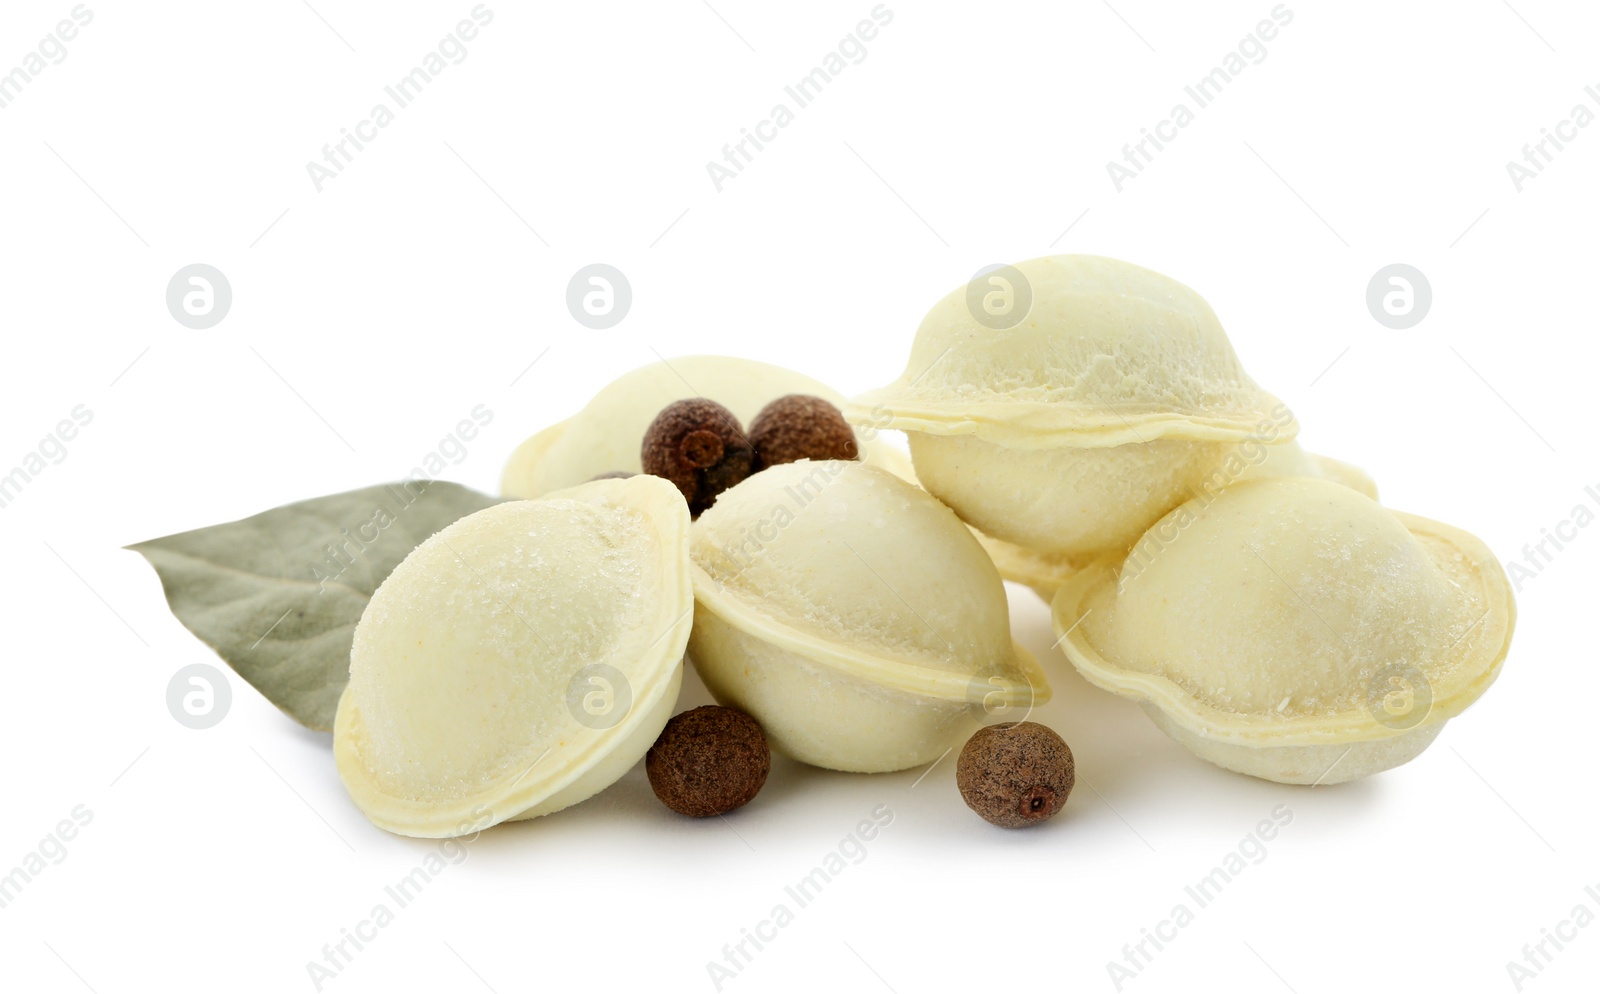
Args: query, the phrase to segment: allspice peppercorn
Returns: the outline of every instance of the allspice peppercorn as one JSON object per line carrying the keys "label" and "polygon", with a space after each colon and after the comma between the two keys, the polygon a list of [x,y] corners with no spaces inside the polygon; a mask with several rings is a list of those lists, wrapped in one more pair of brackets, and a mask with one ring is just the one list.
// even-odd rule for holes
{"label": "allspice peppercorn", "polygon": [[1007,828],[1019,828],[1041,823],[1058,813],[1075,783],[1074,759],[1068,745],[1051,729],[1035,722],[1012,722],[983,727],[968,740],[959,757],[956,772],[958,786],[968,806],[990,823]]}
{"label": "allspice peppercorn", "polygon": [[755,719],[736,709],[708,704],[677,715],[670,719],[658,739],[646,754],[646,771],[655,795],[671,810],[693,817],[715,816],[739,808],[754,798],[766,781],[770,768],[770,752],[764,733]]}
{"label": "allspice peppercorn", "polygon": [[855,460],[859,458],[857,440],[852,429],[835,406],[822,398],[803,394],[790,394],[772,401],[752,420],[749,437],[755,451],[755,471],[803,459],[821,460]]}
{"label": "allspice peppercorn", "polygon": [[642,466],[646,473],[664,478],[679,488],[689,505],[691,514],[696,516],[710,506],[721,492],[743,480],[752,472],[753,449],[737,419],[726,407],[703,398],[675,401],[661,411],[646,431],[641,451]]}

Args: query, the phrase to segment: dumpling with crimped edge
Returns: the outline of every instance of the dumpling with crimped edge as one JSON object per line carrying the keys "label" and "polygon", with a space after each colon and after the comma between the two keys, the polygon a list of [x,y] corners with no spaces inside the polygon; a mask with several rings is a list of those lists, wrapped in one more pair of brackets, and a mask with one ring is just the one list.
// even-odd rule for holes
{"label": "dumpling with crimped edge", "polygon": [[[727,407],[746,429],[765,405],[787,394],[815,395],[839,407],[845,399],[835,390],[803,374],[771,364],[727,356],[697,355],[665,359],[631,371],[605,386],[578,413],[531,436],[513,452],[502,474],[501,492],[508,496],[530,498],[614,472],[642,473],[641,446],[646,431],[662,409],[675,401],[702,396]],[[869,429],[855,431],[862,461],[881,465],[896,454]]]}
{"label": "dumpling with crimped edge", "polygon": [[888,772],[930,763],[972,731],[985,713],[1027,708],[1048,698],[1048,687],[1034,659],[1011,639],[1004,587],[989,558],[960,520],[930,495],[886,471],[856,462],[801,461],[768,468],[729,489],[695,523],[690,541],[697,610],[689,657],[716,699],[754,715],[777,748],[808,764],[855,772]]}
{"label": "dumpling with crimped edge", "polygon": [[1427,748],[1447,720],[1473,703],[1496,678],[1508,651],[1516,613],[1512,592],[1500,563],[1480,540],[1460,529],[1383,507],[1349,487],[1311,477],[1257,479],[1185,504],[1158,522],[1127,557],[1103,557],[1064,583],[1052,611],[1063,652],[1092,684],[1139,701],[1162,730],[1206,760],[1232,770],[1284,783],[1335,783],[1353,780],[1405,763]]}
{"label": "dumpling with crimped edge", "polygon": [[892,384],[853,399],[851,408],[858,411],[881,404],[895,419],[890,427],[942,435],[972,435],[1015,449],[1047,448],[1062,444],[1107,446],[1170,437],[1218,441],[1243,440],[1264,420],[1271,419],[1279,402],[1247,376],[1214,312],[1199,294],[1174,279],[1120,260],[1088,255],[1064,255],[1030,259],[1013,267],[1028,283],[1032,305],[1013,328],[988,328],[970,311],[967,285],[952,291],[928,312],[917,331],[904,374]]}
{"label": "dumpling with crimped edge", "polygon": [[1298,430],[1291,412],[1247,376],[1211,307],[1196,292],[1168,277],[1118,260],[1071,254],[1030,260],[1013,267],[1028,289],[1029,310],[1011,328],[991,328],[975,315],[965,286],[936,303],[917,331],[905,371],[895,383],[853,399],[844,411],[854,423],[905,430],[919,479],[934,494],[988,535],[1053,557],[1083,558],[1127,546],[1143,529],[1177,504],[1225,454],[1229,445],[1255,439],[1271,444],[1287,442]]}
{"label": "dumpling with crimped edge", "polygon": [[338,771],[355,803],[379,827],[416,838],[458,836],[502,821],[535,817],[577,803],[616,781],[643,756],[669,718],[677,699],[694,604],[688,568],[688,510],[676,487],[653,476],[593,482],[536,500],[511,500],[464,517],[420,544],[377,589],[355,632],[348,683],[336,714],[334,748]]}

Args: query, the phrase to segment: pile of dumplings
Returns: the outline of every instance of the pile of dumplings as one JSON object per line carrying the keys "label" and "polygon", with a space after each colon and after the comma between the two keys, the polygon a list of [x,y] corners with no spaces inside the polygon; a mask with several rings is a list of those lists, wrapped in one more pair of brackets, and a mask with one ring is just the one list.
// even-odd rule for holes
{"label": "pile of dumplings", "polygon": [[[963,285],[935,305],[917,330],[903,375],[885,387],[848,400],[820,382],[772,365],[713,355],[664,360],[620,377],[573,416],[534,435],[511,455],[501,487],[510,500],[462,519],[423,543],[379,588],[358,627],[335,732],[338,768],[353,798],[377,825],[402,834],[438,837],[559,810],[611,784],[641,758],[674,712],[686,657],[717,700],[757,718],[775,748],[805,763],[844,771],[889,772],[931,763],[996,716],[1016,720],[1050,697],[1045,668],[1012,639],[1003,578],[1028,585],[1050,603],[1060,651],[1092,685],[1139,702],[1160,728],[1203,760],[1280,783],[1339,783],[1410,761],[1493,682],[1508,651],[1516,611],[1507,577],[1486,545],[1463,530],[1382,506],[1371,478],[1351,465],[1300,450],[1294,414],[1247,375],[1210,306],[1182,283],[1119,260],[1057,255],[1006,267],[1007,279],[1026,283],[1027,310],[999,329]],[[745,423],[768,403],[792,393],[827,399],[855,426],[858,460],[804,460],[766,468],[723,491],[697,519],[672,483],[641,473],[640,440],[662,408],[690,397],[712,398]],[[904,432],[910,459],[884,436]]]}

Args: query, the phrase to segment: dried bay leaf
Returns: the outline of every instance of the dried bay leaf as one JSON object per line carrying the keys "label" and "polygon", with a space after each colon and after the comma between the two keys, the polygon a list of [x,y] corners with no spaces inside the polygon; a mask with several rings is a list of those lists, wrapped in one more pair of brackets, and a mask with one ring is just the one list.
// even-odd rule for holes
{"label": "dried bay leaf", "polygon": [[294,720],[315,730],[331,730],[339,697],[346,684],[354,628],[374,591],[407,554],[430,535],[466,515],[502,500],[446,481],[413,481],[376,486],[284,505],[238,521],[171,535],[127,547],[142,554],[158,572],[171,612],[192,633],[215,651],[243,678]]}

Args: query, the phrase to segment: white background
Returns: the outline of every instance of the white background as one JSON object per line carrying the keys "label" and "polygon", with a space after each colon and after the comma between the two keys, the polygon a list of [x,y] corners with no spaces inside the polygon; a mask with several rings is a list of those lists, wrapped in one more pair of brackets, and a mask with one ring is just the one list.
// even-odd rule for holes
{"label": "white background", "polygon": [[[478,403],[495,419],[446,477],[490,491],[514,445],[656,353],[727,352],[792,366],[854,393],[897,376],[922,312],[984,265],[1064,251],[1120,256],[1181,279],[1209,298],[1254,377],[1294,406],[1307,447],[1364,465],[1390,505],[1468,527],[1508,562],[1570,515],[1600,478],[1594,432],[1597,126],[1589,127],[1518,193],[1505,167],[1600,85],[1594,9],[1542,0],[1417,4],[1289,2],[1293,23],[1121,193],[1105,170],[1271,11],[1270,0],[1166,5],[1137,0],[937,5],[891,0],[893,23],[720,194],[705,170],[871,12],[870,0],[523,5],[493,0],[494,22],[320,194],[304,168],[447,35],[473,3],[90,3],[95,20],[0,116],[5,360],[0,473],[19,463],[79,403],[95,420],[0,516],[6,626],[0,874],[19,864],[77,804],[94,820],[0,916],[0,960],[11,991],[311,991],[306,969],[434,847],[374,830],[343,794],[324,736],[303,731],[235,678],[233,711],[211,731],[181,728],[163,702],[176,668],[217,659],[168,615],[153,571],[123,544],[243,516],[283,502],[403,477]],[[640,770],[576,810],[485,834],[324,990],[713,990],[706,971],[877,804],[895,821],[724,990],[1115,990],[1106,970],[1279,804],[1293,823],[1124,990],[1514,990],[1506,966],[1600,885],[1593,786],[1597,529],[1589,528],[1520,588],[1518,636],[1499,683],[1414,763],[1361,783],[1307,790],[1210,768],[1168,740],[1132,705],[1090,688],[1053,652],[1046,609],[1025,589],[1011,590],[1016,635],[1048,665],[1057,698],[1038,716],[1066,736],[1081,780],[1062,817],[1035,831],[1003,833],[970,814],[954,788],[952,766],[869,778],[779,762],[759,800],[728,820],[686,821],[657,805]],[[234,287],[232,313],[207,332],[181,327],[163,306],[168,278],[194,261],[220,267]],[[596,260],[620,267],[633,284],[633,310],[609,331],[583,329],[564,307],[567,279]],[[1418,266],[1433,285],[1432,312],[1405,332],[1381,327],[1364,305],[1368,278],[1392,261]],[[19,63],[73,6],[59,0],[0,8],[0,73]],[[1588,926],[1524,990],[1588,990],[1600,968],[1600,927]]]}

